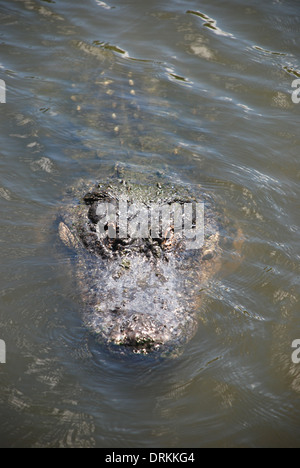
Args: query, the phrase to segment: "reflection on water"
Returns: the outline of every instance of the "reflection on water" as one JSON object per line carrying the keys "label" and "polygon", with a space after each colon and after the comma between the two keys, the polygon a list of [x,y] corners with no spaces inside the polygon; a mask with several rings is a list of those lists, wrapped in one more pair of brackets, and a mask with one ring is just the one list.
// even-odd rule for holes
{"label": "reflection on water", "polygon": [[[300,364],[292,363],[292,341],[300,339],[299,310],[299,105],[292,102],[292,81],[300,76],[298,39],[299,21],[297,1],[265,3],[255,1],[249,6],[238,0],[222,3],[199,2],[126,2],[89,0],[85,3],[4,0],[0,4],[1,28],[0,78],[6,84],[6,104],[0,104],[1,138],[0,220],[1,278],[0,339],[6,341],[6,364],[1,364],[0,412],[1,416],[0,446],[37,447],[108,447],[299,446],[299,414]],[[199,331],[177,359],[167,360],[117,357],[100,348],[83,326],[79,298],[68,263],[68,254],[61,255],[53,222],[66,188],[80,178],[104,178],[118,162],[138,174],[151,174],[187,184],[199,184],[212,195],[228,229],[229,240],[223,247],[220,270],[209,284],[198,285],[203,297],[199,311]],[[234,234],[236,227],[242,232],[243,245],[237,244]]]}

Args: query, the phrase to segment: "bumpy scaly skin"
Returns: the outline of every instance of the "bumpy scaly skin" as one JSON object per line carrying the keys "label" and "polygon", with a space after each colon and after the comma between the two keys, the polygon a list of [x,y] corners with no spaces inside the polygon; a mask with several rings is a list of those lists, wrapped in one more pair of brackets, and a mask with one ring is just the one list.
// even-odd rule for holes
{"label": "bumpy scaly skin", "polygon": [[68,201],[62,211],[59,223],[59,235],[64,244],[75,251],[74,260],[78,284],[82,297],[84,322],[100,341],[120,350],[127,350],[139,353],[147,353],[153,351],[168,352],[178,348],[193,336],[197,328],[197,304],[199,300],[199,291],[213,273],[219,252],[219,229],[208,197],[196,201],[205,201],[205,245],[199,250],[186,250],[184,241],[171,234],[167,239],[166,232],[156,239],[133,239],[129,237],[121,241],[107,237],[101,237],[97,231],[97,206],[104,201],[114,202],[117,206],[120,199],[126,198],[130,204],[139,203],[147,207],[152,203],[165,204],[190,202],[196,198],[183,187],[150,183],[135,185],[115,177],[103,184],[95,184],[92,188],[82,184],[71,190]]}

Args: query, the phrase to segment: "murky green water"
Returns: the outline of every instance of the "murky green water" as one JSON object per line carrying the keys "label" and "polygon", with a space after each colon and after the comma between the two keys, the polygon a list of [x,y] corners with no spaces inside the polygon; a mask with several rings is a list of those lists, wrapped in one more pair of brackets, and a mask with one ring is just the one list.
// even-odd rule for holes
{"label": "murky green water", "polygon": [[[292,101],[292,82],[300,77],[299,58],[300,5],[298,1],[240,1],[110,1],[87,0],[83,2],[28,0],[2,0],[0,6],[0,78],[6,83],[6,104],[0,104],[1,142],[0,219],[1,290],[0,337],[6,344],[6,364],[0,364],[1,447],[223,447],[300,446],[300,364],[292,363],[292,340],[300,339],[299,308],[299,142],[300,105]],[[221,269],[212,284],[205,286],[199,318],[199,331],[178,359],[169,361],[129,361],[111,355],[94,343],[82,324],[78,295],[67,273],[67,258],[56,257],[56,237],[50,226],[65,188],[79,178],[108,174],[117,162],[141,174],[158,171],[187,184],[198,183],[224,205],[227,218],[244,232],[241,262],[231,249],[223,252]]]}

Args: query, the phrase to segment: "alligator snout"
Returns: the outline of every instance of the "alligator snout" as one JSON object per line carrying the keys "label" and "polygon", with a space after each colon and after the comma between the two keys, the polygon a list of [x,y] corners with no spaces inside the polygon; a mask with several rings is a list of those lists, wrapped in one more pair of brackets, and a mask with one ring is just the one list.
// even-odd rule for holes
{"label": "alligator snout", "polygon": [[140,313],[134,313],[124,321],[119,324],[113,329],[110,340],[112,344],[121,345],[130,348],[130,350],[136,353],[147,353],[158,349],[170,341],[171,335],[166,325],[159,322],[153,318]]}

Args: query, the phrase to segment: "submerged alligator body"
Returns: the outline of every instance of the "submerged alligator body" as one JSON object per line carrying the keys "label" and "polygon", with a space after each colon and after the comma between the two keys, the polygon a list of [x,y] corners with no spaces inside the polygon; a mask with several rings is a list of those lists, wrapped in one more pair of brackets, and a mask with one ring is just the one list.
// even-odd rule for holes
{"label": "submerged alligator body", "polygon": [[[134,184],[117,176],[91,187],[82,183],[71,190],[58,222],[59,237],[68,248],[72,249],[76,278],[82,299],[84,323],[100,342],[120,351],[146,354],[151,352],[172,353],[193,337],[197,329],[200,291],[214,272],[219,255],[219,230],[218,223],[209,198],[193,194],[182,186],[154,182]],[[171,212],[168,227],[162,220],[163,209],[176,206],[184,218],[184,206],[200,201],[204,207],[204,243],[189,246],[183,230],[175,229],[175,219]],[[122,212],[124,206],[128,208],[127,217],[127,232],[121,235],[121,218],[125,219]],[[153,215],[158,223],[157,228],[152,226],[149,213]],[[195,230],[196,220],[194,207],[192,223]],[[145,218],[141,218],[141,213],[148,213]],[[143,223],[146,230],[142,232],[141,227]]]}

